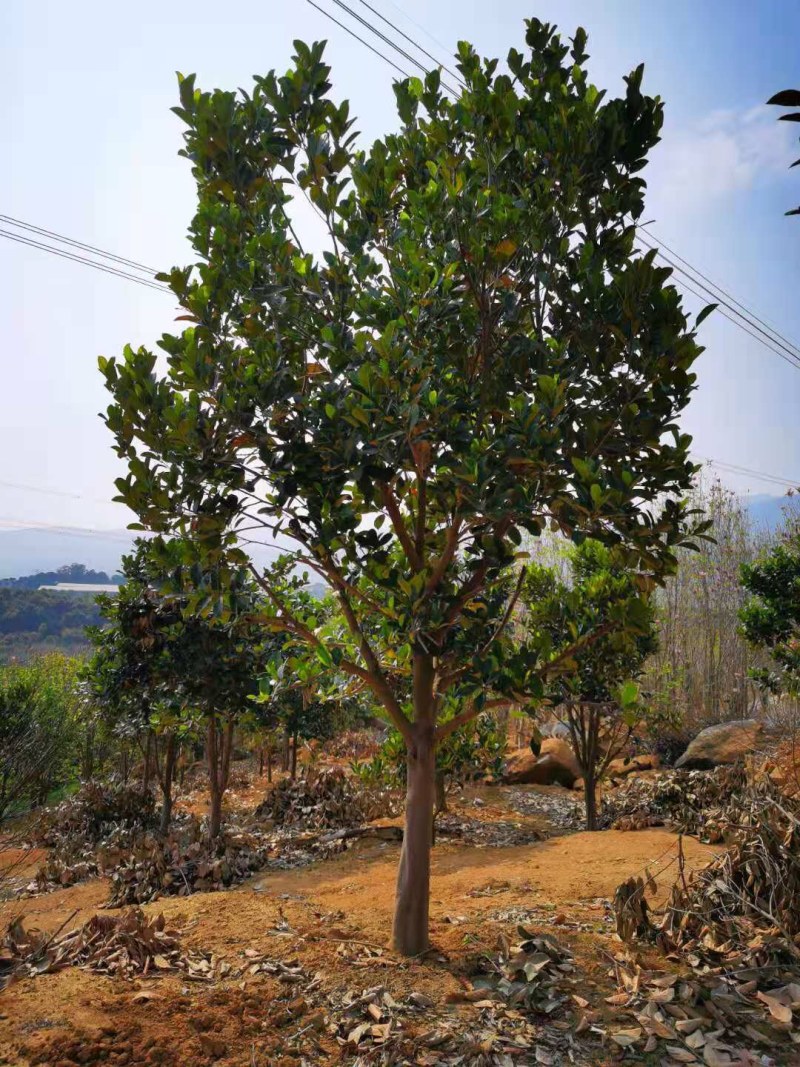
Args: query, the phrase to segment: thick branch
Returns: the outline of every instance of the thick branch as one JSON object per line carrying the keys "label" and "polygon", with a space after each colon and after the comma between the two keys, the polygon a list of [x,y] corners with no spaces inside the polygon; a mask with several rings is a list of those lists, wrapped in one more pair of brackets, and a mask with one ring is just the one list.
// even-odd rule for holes
{"label": "thick branch", "polygon": [[[314,632],[310,630],[293,617],[266,580],[258,572],[251,563],[249,568],[255,579],[281,613],[277,620],[290,632],[294,634],[306,642],[320,648],[325,648],[324,644]],[[379,695],[369,671],[350,661],[342,659],[337,665],[340,670],[363,681]]]}
{"label": "thick branch", "polygon": [[438,727],[435,732],[435,742],[439,742],[475,718],[483,711],[488,711],[496,708],[510,706],[516,702],[509,698],[494,698],[485,702],[480,708],[472,704],[452,718]]}
{"label": "thick branch", "polygon": [[391,520],[393,527],[408,560],[415,572],[423,570],[423,562],[410,536],[392,488],[388,483],[381,483],[380,489],[385,508]]}
{"label": "thick branch", "polygon": [[447,529],[444,548],[441,555],[434,564],[424,590],[425,596],[429,596],[435,591],[451,563],[456,553],[461,525],[461,520],[459,516],[455,516],[452,525]]}
{"label": "thick branch", "polygon": [[393,723],[403,736],[407,744],[414,742],[410,724],[384,675],[377,657],[360,625],[346,591],[340,588],[337,592],[346,621],[358,643],[363,658],[368,670],[367,682],[383,703]]}
{"label": "thick branch", "polygon": [[498,626],[483,646],[479,650],[478,655],[484,655],[492,644],[501,634],[508,624],[511,618],[522,588],[527,571],[527,567],[522,567],[513,593],[509,601],[505,612]]}

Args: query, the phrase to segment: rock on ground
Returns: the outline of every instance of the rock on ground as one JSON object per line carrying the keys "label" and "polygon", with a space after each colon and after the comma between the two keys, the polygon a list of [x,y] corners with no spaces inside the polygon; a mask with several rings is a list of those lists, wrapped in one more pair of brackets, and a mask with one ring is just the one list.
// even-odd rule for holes
{"label": "rock on ground", "polygon": [[748,719],[709,726],[698,734],[675,764],[675,768],[696,769],[700,770],[709,769],[724,764],[731,764],[743,759],[756,748],[763,732],[763,725],[754,719]]}
{"label": "rock on ground", "polygon": [[641,754],[635,756],[616,759],[610,763],[606,773],[609,778],[621,778],[644,771],[655,770],[660,767],[660,757],[656,754],[645,755]]}
{"label": "rock on ground", "polygon": [[519,749],[510,755],[507,761],[503,780],[509,784],[561,785],[571,789],[575,781],[582,773],[573,749],[567,741],[557,737],[546,737],[542,742],[539,755],[535,756],[528,748]]}

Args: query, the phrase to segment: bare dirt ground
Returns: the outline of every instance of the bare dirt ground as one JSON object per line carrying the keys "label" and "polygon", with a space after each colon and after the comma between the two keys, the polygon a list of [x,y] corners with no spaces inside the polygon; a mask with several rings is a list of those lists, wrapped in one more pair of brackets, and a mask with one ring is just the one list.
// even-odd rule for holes
{"label": "bare dirt ground", "polygon": [[[212,982],[190,981],[181,973],[126,981],[72,968],[19,981],[0,994],[0,1064],[26,1067],[30,1064],[163,1064],[169,1067],[257,1067],[381,1061],[361,1059],[312,1008],[311,992],[345,1000],[379,986],[399,1003],[415,993],[428,1008],[397,1023],[411,1036],[429,1031],[436,1020],[473,1025],[478,1006],[455,1002],[481,953],[492,953],[501,934],[513,939],[519,921],[529,930],[553,934],[574,952],[580,977],[575,991],[602,1014],[614,1015],[603,999],[617,991],[608,953],[615,943],[608,904],[620,882],[631,875],[668,868],[657,878],[660,898],[669,891],[679,839],[664,829],[635,832],[575,833],[510,848],[441,839],[434,851],[431,912],[433,950],[420,960],[397,958],[388,947],[399,845],[389,842],[358,842],[344,855],[304,869],[264,873],[230,891],[162,899],[144,909],[182,927],[182,947],[213,953],[217,977]],[[108,895],[105,881],[98,879],[0,907],[0,924],[24,913],[25,924],[51,933],[82,923],[101,909]],[[509,804],[520,792],[493,789],[470,792],[459,807],[487,823],[546,829],[547,816],[522,814]],[[704,865],[716,851],[690,838],[682,840],[688,869]],[[598,1045],[582,1062],[615,1063],[623,1052]],[[526,786],[536,806],[548,804],[548,791]],[[313,1034],[313,1053],[301,1053],[298,1034]],[[436,1051],[410,1063],[437,1064]],[[264,959],[272,962],[254,975],[251,962]],[[233,803],[253,804],[252,789]],[[575,1020],[559,1024],[570,1030]]]}

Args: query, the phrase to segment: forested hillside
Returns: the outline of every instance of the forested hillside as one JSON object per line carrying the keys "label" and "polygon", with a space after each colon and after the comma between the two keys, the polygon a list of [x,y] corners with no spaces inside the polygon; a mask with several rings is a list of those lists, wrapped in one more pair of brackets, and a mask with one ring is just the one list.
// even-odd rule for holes
{"label": "forested hillside", "polygon": [[105,571],[92,569],[81,563],[70,563],[53,570],[41,571],[25,576],[0,578],[0,587],[7,587],[31,589],[36,590],[42,586],[63,583],[92,584],[108,584],[119,580],[119,576],[110,577]]}
{"label": "forested hillside", "polygon": [[22,588],[0,587],[0,663],[8,663],[16,659],[27,660],[37,653],[58,649],[70,654],[80,653],[88,648],[88,642],[85,635],[85,626],[99,624],[100,616],[93,594]]}

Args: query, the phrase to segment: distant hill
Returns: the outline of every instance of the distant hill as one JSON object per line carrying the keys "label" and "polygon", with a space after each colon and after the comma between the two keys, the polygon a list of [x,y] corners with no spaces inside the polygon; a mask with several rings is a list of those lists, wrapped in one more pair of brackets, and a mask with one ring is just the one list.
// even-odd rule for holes
{"label": "distant hill", "polygon": [[76,585],[107,585],[112,583],[119,584],[122,580],[122,576],[118,574],[111,578],[105,571],[97,571],[87,568],[84,564],[72,563],[60,567],[56,570],[48,571],[41,571],[27,576],[0,578],[0,587],[6,587],[18,589],[38,589],[44,586],[68,583]]}
{"label": "distant hill", "polygon": [[[0,529],[0,579],[14,578],[59,570],[67,560],[81,560],[87,569],[112,575],[120,571],[122,556],[130,553],[135,538],[140,535],[132,531],[122,529],[91,533],[33,528]],[[278,557],[279,549],[248,546],[254,560],[261,566]]]}
{"label": "distant hill", "polygon": [[85,626],[101,624],[101,619],[94,595],[90,593],[56,591],[4,586],[0,590],[0,664],[16,660],[24,661],[36,654],[56,649],[72,654],[85,654],[90,650],[85,631]]}
{"label": "distant hill", "polygon": [[0,578],[11,578],[51,571],[55,571],[67,561],[77,559],[83,561],[87,569],[113,574],[119,570],[122,556],[130,551],[135,535],[131,530],[109,530],[98,534],[32,528],[0,529]]}
{"label": "distant hill", "polygon": [[[0,585],[7,584],[6,579],[54,573],[63,566],[66,560],[81,560],[87,571],[103,572],[108,575],[115,575],[120,569],[122,556],[130,552],[136,533],[123,529],[116,529],[95,533],[64,530],[33,528],[0,529]],[[788,497],[765,494],[754,494],[744,496],[744,503],[753,519],[758,524],[773,530],[783,519],[783,509],[789,502]],[[279,550],[257,547],[250,550],[255,561],[261,566],[277,556]],[[64,578],[47,581],[42,580],[39,584],[53,584],[57,580],[76,580]]]}

